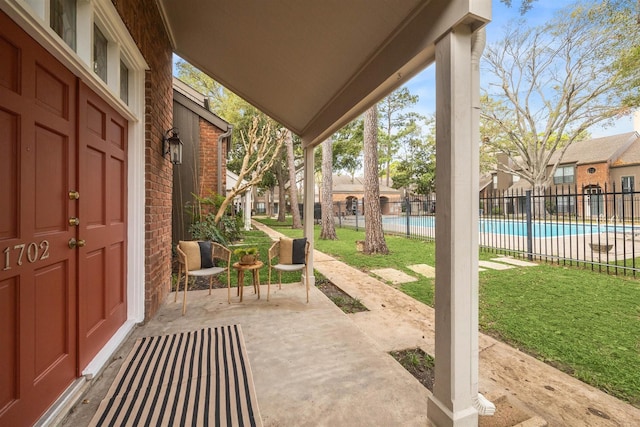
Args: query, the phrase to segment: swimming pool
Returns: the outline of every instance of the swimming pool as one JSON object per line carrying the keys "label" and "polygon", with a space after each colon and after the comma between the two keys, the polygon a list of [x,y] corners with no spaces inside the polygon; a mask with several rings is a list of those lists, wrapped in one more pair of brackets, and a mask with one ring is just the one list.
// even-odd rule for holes
{"label": "swimming pool", "polygon": [[[562,223],[533,221],[531,225],[532,236],[544,238],[558,236],[578,235],[600,233],[599,228],[597,224],[581,223]],[[503,220],[487,219],[479,219],[479,228],[481,233],[505,234],[515,236],[528,236],[526,221]]]}
{"label": "swimming pool", "polygon": [[[622,233],[632,233],[635,229],[629,226],[592,223],[575,223],[550,222],[532,221],[531,228],[533,237],[547,238],[549,237],[593,234],[609,232]],[[513,236],[527,236],[527,225],[526,221],[516,220],[504,220],[480,218],[479,223],[479,233],[501,234]],[[411,230],[418,227],[435,227],[435,216],[413,216],[409,218],[409,226]],[[383,226],[388,225],[396,228],[407,225],[407,217],[385,217],[383,220]],[[635,232],[640,233],[637,226]]]}

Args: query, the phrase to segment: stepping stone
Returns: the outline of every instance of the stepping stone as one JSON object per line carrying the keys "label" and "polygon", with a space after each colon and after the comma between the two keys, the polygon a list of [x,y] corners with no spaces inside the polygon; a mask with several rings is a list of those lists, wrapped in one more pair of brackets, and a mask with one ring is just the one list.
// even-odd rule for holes
{"label": "stepping stone", "polygon": [[495,258],[491,260],[494,261],[509,264],[516,266],[527,267],[533,266],[537,266],[538,264],[532,262],[526,261],[520,259],[505,257],[498,257],[500,258]]}
{"label": "stepping stone", "polygon": [[426,264],[417,264],[415,265],[410,265],[406,267],[409,268],[409,269],[428,278],[434,278],[435,276],[435,267],[430,266]]}
{"label": "stepping stone", "polygon": [[479,263],[480,266],[486,268],[496,270],[505,270],[514,268],[515,267],[511,265],[507,265],[495,262],[487,261],[480,260]]}
{"label": "stepping stone", "polygon": [[418,279],[403,272],[392,268],[381,269],[371,270],[371,274],[372,273],[380,277],[384,280],[390,282],[395,285],[398,284],[413,282],[418,280]]}
{"label": "stepping stone", "polygon": [[[435,267],[430,266],[426,264],[417,264],[415,265],[410,265],[406,267],[410,269],[412,269],[411,270],[428,278],[435,278]],[[486,269],[484,268],[479,267],[478,270],[479,272],[486,271]]]}

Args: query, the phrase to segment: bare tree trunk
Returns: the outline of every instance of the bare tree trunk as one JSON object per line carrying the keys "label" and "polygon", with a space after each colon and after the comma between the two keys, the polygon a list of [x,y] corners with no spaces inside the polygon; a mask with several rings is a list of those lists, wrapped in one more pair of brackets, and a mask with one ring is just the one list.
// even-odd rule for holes
{"label": "bare tree trunk", "polygon": [[377,108],[375,105],[365,112],[364,119],[364,204],[365,230],[365,241],[364,252],[368,254],[378,253],[387,254],[389,253],[384,236],[382,225],[382,218],[380,205],[378,171],[378,156],[377,149],[378,143],[377,134],[378,130],[377,117]]}
{"label": "bare tree trunk", "polygon": [[283,144],[283,140],[282,136],[272,139],[272,130],[273,123],[268,121],[266,125],[261,125],[257,117],[255,117],[251,127],[246,134],[241,132],[241,138],[245,151],[240,171],[236,183],[231,190],[226,193],[225,199],[216,213],[214,221],[217,225],[224,214],[227,207],[233,200],[237,196],[243,194],[250,189],[251,186],[258,184],[267,170],[271,169],[277,159],[281,159],[281,148]]}
{"label": "bare tree trunk", "polygon": [[331,240],[337,240],[334,221],[333,212],[332,187],[333,161],[332,146],[332,139],[329,138],[322,143],[322,192],[321,215],[321,228],[320,239]]}
{"label": "bare tree trunk", "polygon": [[275,174],[278,185],[278,213],[277,222],[285,222],[286,218],[286,198],[285,181],[284,172],[282,166],[282,162],[279,161],[275,168]]}
{"label": "bare tree trunk", "polygon": [[[258,190],[257,185],[251,187],[251,215],[253,216],[257,211]],[[265,212],[266,214],[266,210],[265,208]]]}
{"label": "bare tree trunk", "polygon": [[268,199],[268,216],[271,217],[274,215],[274,209],[275,191],[274,187],[269,188]]}
{"label": "bare tree trunk", "polygon": [[285,138],[285,142],[287,153],[287,164],[289,175],[289,197],[292,208],[292,228],[297,229],[303,228],[302,225],[298,208],[298,203],[296,179],[296,175],[294,158],[293,141],[292,133],[288,130]]}

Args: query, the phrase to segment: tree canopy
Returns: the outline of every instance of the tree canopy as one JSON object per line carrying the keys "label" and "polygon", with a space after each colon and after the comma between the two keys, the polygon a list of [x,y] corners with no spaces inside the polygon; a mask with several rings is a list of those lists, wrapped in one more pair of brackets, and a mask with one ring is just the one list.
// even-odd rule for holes
{"label": "tree canopy", "polygon": [[425,195],[432,193],[435,189],[435,169],[436,165],[435,152],[435,120],[431,118],[425,121],[428,131],[427,136],[417,129],[411,138],[407,142],[403,158],[393,163],[392,168],[393,188],[399,189],[404,187],[413,193]]}
{"label": "tree canopy", "polygon": [[[506,152],[514,161],[514,167],[508,171],[524,178],[537,190],[546,187],[565,150],[575,141],[581,139],[592,125],[608,122],[630,112],[630,102],[637,93],[638,66],[633,70],[620,66],[621,58],[628,58],[628,52],[638,46],[640,40],[633,14],[629,14],[631,0],[574,5],[559,12],[553,20],[542,26],[529,28],[521,22],[507,29],[503,39],[488,48],[485,54],[484,69],[496,77],[491,82],[483,107],[483,142],[497,151]],[[555,152],[560,152],[550,174],[545,170]],[[493,129],[490,135],[486,133],[486,129]]]}

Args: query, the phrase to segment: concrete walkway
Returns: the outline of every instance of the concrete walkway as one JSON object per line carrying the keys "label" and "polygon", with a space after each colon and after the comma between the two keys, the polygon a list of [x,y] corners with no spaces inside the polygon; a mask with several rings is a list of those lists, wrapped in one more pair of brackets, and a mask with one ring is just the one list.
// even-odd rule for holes
{"label": "concrete walkway", "polygon": [[[576,379],[484,334],[479,335],[480,352],[479,372],[480,380],[479,391],[492,400],[506,395],[509,402],[531,414],[545,420],[551,426],[640,426],[640,410]],[[360,300],[370,311],[348,315],[349,319],[384,352],[419,347],[429,354],[435,354],[434,310],[386,284],[315,249],[314,254],[314,268],[351,296]],[[255,221],[253,225],[275,239],[283,235]]]}

